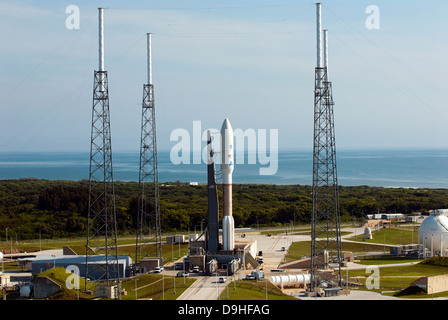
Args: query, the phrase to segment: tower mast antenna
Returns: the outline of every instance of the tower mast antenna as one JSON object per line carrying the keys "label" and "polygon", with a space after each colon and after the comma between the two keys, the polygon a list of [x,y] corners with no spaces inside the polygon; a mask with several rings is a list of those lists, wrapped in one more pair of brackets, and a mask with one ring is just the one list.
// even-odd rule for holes
{"label": "tower mast antenna", "polygon": [[[86,278],[105,281],[107,285],[114,284],[119,286],[120,282],[118,255],[114,183],[113,176],[110,118],[108,82],[108,77],[104,67],[104,47],[103,8],[99,8],[98,14],[99,26],[99,70],[94,72],[93,102],[92,113],[89,182],[89,196],[88,219],[86,250]],[[102,263],[98,263],[98,255],[104,255]],[[120,291],[118,286],[116,298],[120,299]],[[87,280],[84,288],[87,290]]]}
{"label": "tower mast antenna", "polygon": [[[143,95],[142,110],[141,131],[140,152],[138,208],[137,226],[136,233],[136,265],[143,257],[150,256],[162,259],[161,223],[158,173],[157,150],[156,127],[156,120],[154,96],[154,87],[152,81],[151,33],[147,33],[147,84],[143,84]],[[149,243],[155,244],[155,246],[149,245]]]}
{"label": "tower mast antenna", "polygon": [[[317,66],[315,70],[314,115],[313,165],[313,202],[311,248],[311,277],[310,292],[320,285],[322,281],[326,281],[326,285],[335,288],[342,288],[341,275],[341,253],[339,211],[339,202],[336,159],[336,152],[335,141],[332,84],[328,79],[328,34],[326,29],[323,33],[324,42],[323,59],[321,37],[322,33],[321,14],[321,3],[316,3],[317,29]],[[329,269],[334,268],[333,278],[324,280],[319,278],[319,269]]]}

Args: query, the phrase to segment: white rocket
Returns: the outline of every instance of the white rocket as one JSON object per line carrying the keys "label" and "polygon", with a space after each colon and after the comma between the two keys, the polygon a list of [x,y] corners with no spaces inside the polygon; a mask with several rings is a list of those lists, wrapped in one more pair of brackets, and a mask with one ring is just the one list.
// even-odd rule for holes
{"label": "white rocket", "polygon": [[234,139],[233,130],[228,119],[226,118],[223,123],[221,130],[221,167],[223,183],[223,238],[223,249],[227,251],[234,249],[234,222],[232,214],[232,175],[234,167]]}

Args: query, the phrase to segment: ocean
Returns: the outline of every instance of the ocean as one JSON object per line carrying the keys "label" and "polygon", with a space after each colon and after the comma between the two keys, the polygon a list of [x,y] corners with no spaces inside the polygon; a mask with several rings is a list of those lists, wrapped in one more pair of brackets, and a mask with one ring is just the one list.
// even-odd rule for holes
{"label": "ocean", "polygon": [[[357,186],[362,185],[386,187],[425,188],[448,188],[448,149],[440,148],[421,148],[419,149],[343,149],[337,151],[337,160],[338,182],[340,186]],[[36,178],[50,180],[70,180],[77,181],[89,178],[89,152],[1,152],[0,157],[0,179]],[[274,164],[248,164],[248,158],[241,164],[236,163],[233,176],[233,183],[267,184],[290,185],[294,184],[305,185],[312,185],[312,152],[305,150],[280,150],[278,154],[278,162]],[[159,182],[173,182],[177,181],[207,183],[207,168],[205,163],[199,164],[172,164],[169,151],[158,151]],[[139,161],[139,152],[117,152],[113,152],[114,181],[138,181]],[[277,168],[275,174],[269,175],[260,175],[260,168],[265,168],[270,165]],[[218,173],[218,183],[220,178]]]}

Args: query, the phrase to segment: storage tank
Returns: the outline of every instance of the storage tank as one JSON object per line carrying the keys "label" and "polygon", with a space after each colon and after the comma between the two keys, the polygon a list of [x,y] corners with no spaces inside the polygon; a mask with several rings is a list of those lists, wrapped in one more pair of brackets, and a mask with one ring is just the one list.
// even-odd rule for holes
{"label": "storage tank", "polygon": [[419,244],[421,244],[433,254],[443,252],[444,249],[448,249],[448,209],[438,209],[431,215],[423,221],[419,229]]}
{"label": "storage tank", "polygon": [[282,287],[289,287],[304,286],[310,284],[311,279],[311,275],[309,274],[288,274],[286,275],[272,276],[269,278],[270,282],[274,284],[275,285],[279,285]]}
{"label": "storage tank", "polygon": [[372,235],[371,228],[367,227],[364,230],[363,240],[364,239],[372,239]]}

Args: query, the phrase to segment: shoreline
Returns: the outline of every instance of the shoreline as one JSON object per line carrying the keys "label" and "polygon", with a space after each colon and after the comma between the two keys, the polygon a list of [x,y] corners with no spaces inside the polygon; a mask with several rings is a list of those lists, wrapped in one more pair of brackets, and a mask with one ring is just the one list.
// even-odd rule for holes
{"label": "shoreline", "polygon": [[[392,189],[421,190],[429,189],[432,190],[447,190],[448,186],[446,187],[433,187],[419,186],[415,187],[403,186],[376,186],[363,184],[357,185],[343,185],[339,184],[338,187],[341,188],[369,188]],[[0,178],[0,181],[11,182],[15,181],[22,182],[37,181],[60,182],[83,183],[87,183],[90,181],[87,179],[52,179],[32,177],[23,177],[19,178],[8,178],[4,179]],[[297,183],[293,184],[264,183],[246,182],[239,183],[233,183],[234,186],[267,186],[290,187],[307,187],[312,188],[312,185],[308,184],[301,184]],[[198,186],[207,186],[207,182],[202,182],[188,181],[159,181],[159,185],[172,186],[178,186],[179,184],[182,186],[189,186],[193,187]],[[136,180],[114,180],[114,183],[128,183],[130,184],[139,182]],[[216,184],[220,185],[219,183]]]}

